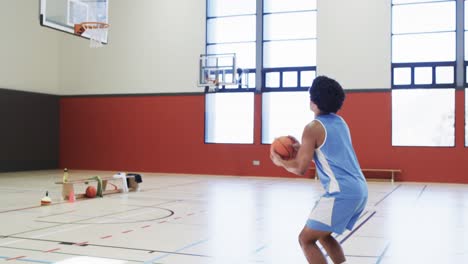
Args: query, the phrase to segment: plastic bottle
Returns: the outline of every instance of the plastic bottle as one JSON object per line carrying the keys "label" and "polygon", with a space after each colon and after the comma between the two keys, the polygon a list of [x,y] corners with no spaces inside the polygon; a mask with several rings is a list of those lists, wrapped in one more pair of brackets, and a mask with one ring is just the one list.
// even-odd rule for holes
{"label": "plastic bottle", "polygon": [[67,182],[68,180],[69,175],[68,174],[68,169],[66,168],[64,168],[63,181],[63,182]]}

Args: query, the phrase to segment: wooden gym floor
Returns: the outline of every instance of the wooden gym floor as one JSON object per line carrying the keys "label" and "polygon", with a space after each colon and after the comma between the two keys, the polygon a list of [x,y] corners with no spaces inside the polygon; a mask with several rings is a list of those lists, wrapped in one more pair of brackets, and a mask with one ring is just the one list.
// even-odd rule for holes
{"label": "wooden gym floor", "polygon": [[[312,207],[322,192],[319,182],[312,179],[265,178],[144,173],[140,191],[107,195],[102,198],[84,199],[71,202],[61,200],[61,185],[53,183],[62,177],[61,170],[28,172],[0,173],[0,263],[181,263],[185,264],[206,263],[234,264],[267,263],[307,263],[296,240]],[[423,263],[468,263],[468,185],[394,182],[369,182],[369,201],[367,209],[358,222],[354,230],[337,236],[337,240],[342,244],[349,264],[380,263],[384,264]],[[87,171],[71,171],[70,178],[110,176],[117,172]],[[40,201],[48,190],[54,204],[40,207]]]}

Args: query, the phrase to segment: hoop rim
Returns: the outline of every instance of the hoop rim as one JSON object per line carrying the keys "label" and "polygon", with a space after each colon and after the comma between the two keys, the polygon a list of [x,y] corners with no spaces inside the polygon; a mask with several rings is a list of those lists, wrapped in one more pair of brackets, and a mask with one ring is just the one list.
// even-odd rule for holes
{"label": "hoop rim", "polygon": [[74,27],[74,33],[81,36],[86,30],[91,29],[105,29],[109,28],[110,25],[108,23],[102,22],[98,22],[86,21],[88,22],[83,22],[75,24]]}
{"label": "hoop rim", "polygon": [[108,23],[100,22],[83,22],[78,24],[80,25],[86,29],[91,29],[104,28],[108,28],[110,25]]}

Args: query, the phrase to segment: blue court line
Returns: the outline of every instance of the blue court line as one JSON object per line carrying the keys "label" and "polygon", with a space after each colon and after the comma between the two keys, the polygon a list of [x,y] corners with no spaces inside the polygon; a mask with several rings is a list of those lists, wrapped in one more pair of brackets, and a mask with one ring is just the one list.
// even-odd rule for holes
{"label": "blue court line", "polygon": [[256,254],[261,251],[267,247],[267,245],[264,245],[255,250],[254,254]]}
{"label": "blue court line", "polygon": [[359,229],[369,220],[376,214],[376,211],[375,211],[367,218],[358,226],[354,229],[343,239],[338,243],[342,244],[352,235]]}
{"label": "blue court line", "polygon": [[402,186],[401,183],[400,185],[396,186],[391,192],[384,196],[381,200],[374,204],[374,206],[376,206],[384,200],[389,196],[395,191]]}
{"label": "blue court line", "polygon": [[149,264],[166,257],[172,255],[173,253],[177,253],[188,248],[192,247],[205,242],[209,240],[210,239],[204,239],[199,241],[198,241],[181,248],[177,250],[172,253],[167,253],[163,255],[159,256],[149,260],[145,261],[144,264]]}
{"label": "blue court line", "polygon": [[426,189],[427,187],[427,185],[424,185],[424,187],[421,191],[417,198],[418,201]]}
{"label": "blue court line", "polygon": [[[15,259],[15,261],[31,262],[36,263],[43,263],[50,264],[54,263],[54,262],[38,260],[23,258],[19,259]],[[6,260],[11,258],[12,257],[0,256],[0,259],[4,259]]]}
{"label": "blue court line", "polygon": [[17,259],[16,261],[32,262],[35,263],[44,263],[48,264],[55,263],[55,262],[46,261],[36,260],[23,258],[21,259]]}
{"label": "blue court line", "polygon": [[387,251],[390,245],[390,243],[388,243],[381,255],[379,257],[376,263],[377,264],[379,264],[382,260],[385,255],[386,251]]}

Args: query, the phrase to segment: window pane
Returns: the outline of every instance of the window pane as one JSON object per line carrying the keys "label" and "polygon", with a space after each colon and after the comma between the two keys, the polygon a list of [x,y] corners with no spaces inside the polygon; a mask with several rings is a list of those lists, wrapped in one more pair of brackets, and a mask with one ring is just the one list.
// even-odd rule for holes
{"label": "window pane", "polygon": [[280,41],[264,42],[264,67],[268,68],[273,67],[283,67],[294,66],[298,67],[303,66],[316,66],[316,40],[299,40],[295,41]]}
{"label": "window pane", "polygon": [[411,68],[394,68],[393,73],[394,71],[394,85],[407,85],[411,84]]}
{"label": "window pane", "polygon": [[422,62],[445,61],[455,61],[455,32],[450,32],[446,33],[413,34],[407,35],[393,35],[392,52],[392,62],[396,63],[403,62]]}
{"label": "window pane", "polygon": [[430,67],[416,67],[415,70],[415,84],[432,84],[432,68]]}
{"label": "window pane", "polygon": [[219,16],[237,15],[248,14],[256,14],[256,0],[238,0],[234,1],[230,0],[208,0],[207,4],[208,6],[208,17]]}
{"label": "window pane", "polygon": [[278,40],[295,39],[316,38],[316,12],[301,12],[299,13],[288,13],[265,15],[264,18],[264,40]]}
{"label": "window pane", "polygon": [[317,8],[317,0],[287,0],[289,1],[281,0],[264,0],[264,13],[277,12],[295,11],[302,10],[316,10]]}
{"label": "window pane", "polygon": [[205,142],[210,143],[242,143],[249,144],[253,143],[254,123],[254,93],[213,93],[205,95]]}
{"label": "window pane", "polygon": [[395,146],[454,146],[454,127],[455,121],[454,117],[455,105],[455,89],[417,89],[413,90],[392,90],[392,144]]}
{"label": "window pane", "polygon": [[313,120],[314,116],[313,112],[310,109],[310,104],[309,93],[307,92],[280,92],[262,93],[262,143],[269,144],[277,137],[287,135],[292,135],[301,141],[302,133],[305,125]]}
{"label": "window pane", "polygon": [[278,72],[269,72],[267,73],[266,74],[266,82],[265,86],[271,88],[279,88],[280,84],[280,73]]}
{"label": "window pane", "polygon": [[255,69],[255,42],[250,42],[248,43],[222,44],[212,45],[207,45],[207,53],[210,54],[236,53],[236,66],[245,69]]}
{"label": "window pane", "polygon": [[394,6],[392,12],[393,17],[392,18],[393,25],[392,30],[394,34],[425,32],[450,31],[455,31],[456,17],[456,6],[455,0],[451,2],[447,2],[424,4]]}
{"label": "window pane", "polygon": [[298,85],[298,73],[296,72],[283,72],[283,87],[297,87]]}
{"label": "window pane", "polygon": [[208,43],[215,43],[236,42],[255,41],[256,37],[256,16],[239,16],[237,17],[227,17],[207,20],[207,38]]}
{"label": "window pane", "polygon": [[454,83],[454,68],[450,66],[442,66],[440,67],[436,67],[436,84],[443,84]]}
{"label": "window pane", "polygon": [[316,72],[314,71],[302,71],[301,74],[301,87],[309,87],[313,84],[312,83],[316,76]]}
{"label": "window pane", "polygon": [[[465,55],[464,53],[465,57],[464,55],[465,59],[463,60],[468,61],[468,31],[465,31],[464,36],[465,41],[464,42],[464,51]],[[466,17],[466,20],[468,20],[468,17]]]}
{"label": "window pane", "polygon": [[[464,29],[467,30],[468,30],[468,13],[467,6],[468,6],[467,4],[468,2],[465,0],[464,3]],[[466,40],[466,37],[465,38]]]}

